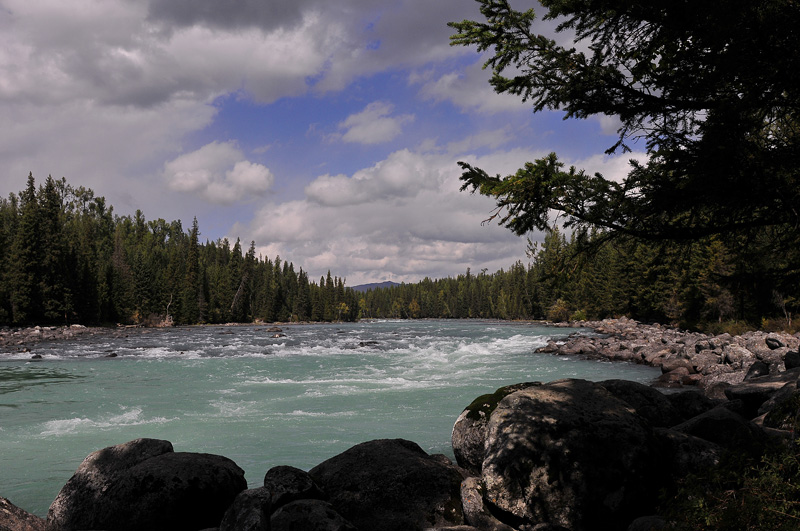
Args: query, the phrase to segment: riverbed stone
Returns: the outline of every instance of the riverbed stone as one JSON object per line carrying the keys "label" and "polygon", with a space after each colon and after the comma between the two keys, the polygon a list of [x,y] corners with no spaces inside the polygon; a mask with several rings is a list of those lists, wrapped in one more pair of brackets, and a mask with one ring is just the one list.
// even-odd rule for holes
{"label": "riverbed stone", "polygon": [[483,464],[482,479],[486,489],[486,498],[497,507],[531,524],[546,522],[564,526],[575,531],[595,529],[597,522],[603,522],[607,529],[624,529],[633,518],[653,511],[659,487],[661,466],[655,438],[648,424],[627,404],[599,385],[585,380],[567,379],[515,392],[503,399],[492,414],[487,430],[486,457]]}
{"label": "riverbed stone", "polygon": [[402,439],[385,439],[361,443],[311,469],[309,473],[328,495],[334,509],[359,529],[379,529],[387,531],[410,531],[464,524],[460,495],[460,486],[464,477],[454,464],[438,456],[430,456],[415,443]]}
{"label": "riverbed stone", "polygon": [[113,529],[122,531],[142,529],[159,530],[192,530],[219,526],[225,512],[238,493],[247,488],[243,470],[227,457],[209,454],[174,452],[169,441],[150,439],[139,439],[103,449],[89,455],[62,489],[51,506],[47,518],[47,530],[66,531],[77,529]]}

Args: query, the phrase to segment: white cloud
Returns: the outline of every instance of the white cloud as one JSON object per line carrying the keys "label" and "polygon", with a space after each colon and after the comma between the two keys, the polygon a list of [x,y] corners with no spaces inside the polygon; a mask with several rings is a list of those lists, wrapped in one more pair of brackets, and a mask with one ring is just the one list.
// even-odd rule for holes
{"label": "white cloud", "polygon": [[244,160],[244,155],[234,142],[213,142],[193,152],[182,155],[164,165],[164,175],[171,189],[179,192],[195,194],[214,204],[229,205],[238,201],[251,200],[257,197],[262,197],[270,190],[275,178],[267,167]]}
{"label": "white cloud", "polygon": [[[391,277],[403,281],[416,281],[426,276],[441,277],[461,273],[468,267],[495,270],[525,258],[525,240],[494,224],[480,224],[491,213],[493,202],[487,198],[460,192],[460,170],[453,155],[399,150],[373,166],[356,172],[352,175],[320,176],[306,188],[306,198],[286,203],[265,205],[248,225],[236,227],[249,240],[255,240],[261,254],[272,257],[278,254],[301,265],[314,277],[325,273],[329,269],[347,278],[349,285]],[[523,151],[506,151],[490,157],[466,159],[497,171],[511,171],[535,154]]]}
{"label": "white cloud", "polygon": [[579,169],[584,169],[588,174],[601,173],[605,179],[620,182],[627,176],[631,169],[630,161],[635,160],[640,163],[645,164],[648,160],[647,154],[643,152],[631,152],[612,156],[601,154],[597,154],[570,164]]}
{"label": "white cloud", "polygon": [[491,71],[480,68],[484,64],[480,61],[458,71],[453,71],[437,76],[433,71],[417,72],[409,77],[409,82],[413,84],[421,84],[420,91],[421,97],[437,102],[448,101],[465,111],[475,111],[489,114],[501,112],[523,112],[530,105],[522,103],[518,96],[507,94],[497,94],[489,83]]}
{"label": "white cloud", "polygon": [[345,142],[365,144],[377,144],[391,141],[402,133],[402,126],[413,121],[414,117],[411,113],[397,116],[390,116],[394,109],[393,104],[382,101],[378,101],[369,104],[363,111],[352,115],[339,124],[339,129],[345,132],[341,134],[341,140]]}

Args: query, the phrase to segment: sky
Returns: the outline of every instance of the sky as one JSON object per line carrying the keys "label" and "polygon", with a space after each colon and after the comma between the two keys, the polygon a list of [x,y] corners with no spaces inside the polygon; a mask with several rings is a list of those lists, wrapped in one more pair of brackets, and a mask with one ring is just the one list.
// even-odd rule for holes
{"label": "sky", "polygon": [[[118,215],[131,215],[139,208],[147,219],[181,220],[187,230],[196,216],[202,241],[239,238],[246,249],[252,241],[261,257],[288,259],[315,279],[330,271],[351,286],[387,280],[406,282],[509,267],[519,260],[527,264],[526,240],[493,223],[481,223],[493,213],[492,200],[460,191],[458,160],[476,164],[491,174],[509,174],[525,163],[555,151],[564,163],[615,178],[627,173],[628,161],[643,154],[602,155],[616,140],[616,118],[604,117],[565,121],[557,110],[536,114],[516,97],[494,94],[482,65],[487,58],[471,48],[450,46],[448,22],[480,18],[477,1],[463,0],[0,0],[0,196],[21,191],[30,172],[40,184],[50,175],[104,196]],[[512,7],[543,12],[533,0],[515,0]]]}

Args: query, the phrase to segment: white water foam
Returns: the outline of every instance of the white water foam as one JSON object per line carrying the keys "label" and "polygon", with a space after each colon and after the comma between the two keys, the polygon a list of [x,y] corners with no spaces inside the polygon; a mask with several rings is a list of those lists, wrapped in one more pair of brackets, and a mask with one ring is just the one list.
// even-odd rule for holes
{"label": "white water foam", "polygon": [[62,419],[49,421],[44,423],[41,433],[42,436],[59,436],[78,433],[84,433],[90,430],[101,430],[115,429],[127,426],[136,426],[148,424],[164,424],[176,419],[168,419],[164,417],[157,417],[148,419],[143,417],[142,413],[142,409],[137,407],[124,410],[121,414],[99,419],[94,419],[78,417],[69,419]]}

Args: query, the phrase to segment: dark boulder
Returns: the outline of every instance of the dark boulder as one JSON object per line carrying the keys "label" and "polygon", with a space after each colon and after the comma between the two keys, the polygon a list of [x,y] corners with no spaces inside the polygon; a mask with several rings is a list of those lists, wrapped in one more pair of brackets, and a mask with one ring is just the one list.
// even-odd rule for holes
{"label": "dark boulder", "polygon": [[757,451],[763,447],[764,437],[763,431],[747,419],[725,407],[718,407],[671,428],[674,430],[707,440],[717,444],[724,448],[732,450]]}
{"label": "dark boulder", "polygon": [[631,406],[637,414],[643,417],[654,427],[668,427],[679,423],[681,419],[679,414],[665,395],[652,387],[637,382],[616,379],[599,382],[599,384],[617,398]]}
{"label": "dark boulder", "polygon": [[654,431],[659,441],[661,451],[666,467],[665,473],[670,479],[670,483],[677,482],[689,475],[714,467],[718,464],[723,452],[722,447],[710,441],[668,428],[656,428]]}
{"label": "dark boulder", "polygon": [[270,503],[271,495],[267,489],[260,487],[260,488],[244,490],[237,495],[233,503],[226,512],[219,527],[219,531],[270,531],[270,517],[272,512]]}
{"label": "dark boulder", "polygon": [[743,415],[750,420],[762,414],[761,407],[788,383],[792,383],[796,384],[800,373],[798,369],[793,370],[755,378],[751,378],[739,384],[735,384],[725,389],[725,395],[731,401],[738,400],[742,400],[744,407]]}
{"label": "dark boulder", "polygon": [[[272,531],[357,531],[356,527],[338,514],[330,503],[320,500],[298,500],[289,503],[276,511],[272,516],[270,522]],[[379,526],[372,529],[381,529]]]}
{"label": "dark boulder", "polygon": [[545,522],[564,526],[575,531],[595,529],[597,522],[603,522],[606,529],[623,529],[636,517],[653,512],[662,479],[662,467],[655,437],[650,427],[629,405],[615,397],[600,385],[583,380],[562,380],[512,393],[500,402],[491,417],[487,430],[486,456],[484,461],[482,477],[486,490],[486,498],[499,508],[531,524]]}
{"label": "dark boulder", "polygon": [[765,427],[796,433],[800,430],[800,391],[797,390],[797,383],[793,385],[788,383],[785,391],[783,390],[776,395],[776,400],[764,418],[763,423]]}
{"label": "dark boulder", "polygon": [[49,510],[47,520],[47,530],[97,529],[132,530],[140,529],[161,530],[194,530],[218,526],[226,510],[238,493],[246,488],[244,473],[233,461],[224,457],[210,454],[173,452],[171,442],[152,439],[138,439],[127,443],[106,448],[90,454],[59,493]]}
{"label": "dark boulder", "polygon": [[291,466],[277,466],[270,469],[266,474],[264,480],[264,489],[271,494],[271,505],[273,511],[290,502],[303,499],[313,499],[326,500],[327,497],[308,472]]}
{"label": "dark boulder", "polygon": [[485,451],[486,426],[490,416],[500,401],[508,395],[516,391],[541,384],[540,382],[528,382],[501,387],[493,393],[479,396],[460,414],[454,425],[451,438],[452,448],[458,465],[475,475],[480,475]]}
{"label": "dark boulder", "polygon": [[770,368],[767,362],[761,361],[755,361],[749,368],[744,378],[745,381],[755,378],[765,376],[770,374]]}
{"label": "dark boulder", "polygon": [[706,412],[714,408],[718,403],[697,391],[681,391],[664,395],[679,415],[679,419],[676,424],[684,421]]}
{"label": "dark boulder", "polygon": [[45,520],[26,511],[14,505],[7,499],[0,497],[0,531],[44,531],[45,527]]}
{"label": "dark boulder", "polygon": [[463,477],[456,466],[436,456],[430,456],[415,443],[401,439],[388,440],[384,439],[359,444],[313,468],[309,473],[328,495],[335,510],[359,529],[365,530],[406,531],[421,530],[430,527],[460,525],[464,523],[460,495],[460,487]]}
{"label": "dark boulder", "polygon": [[788,370],[794,369],[800,367],[800,352],[796,351],[788,351],[785,355],[783,360],[785,369]]}

